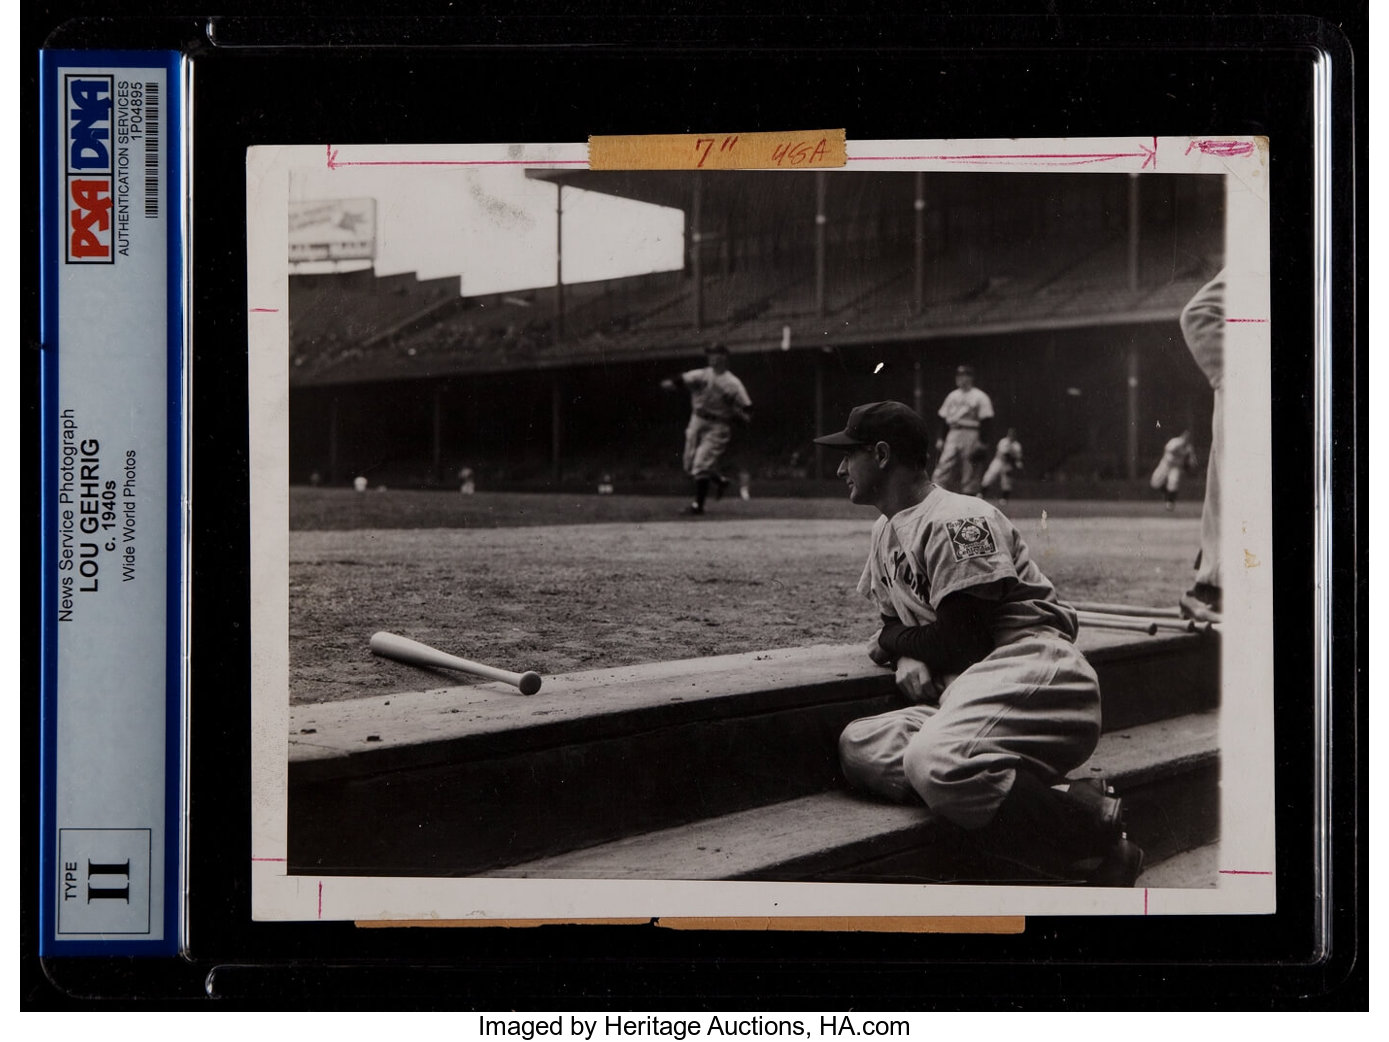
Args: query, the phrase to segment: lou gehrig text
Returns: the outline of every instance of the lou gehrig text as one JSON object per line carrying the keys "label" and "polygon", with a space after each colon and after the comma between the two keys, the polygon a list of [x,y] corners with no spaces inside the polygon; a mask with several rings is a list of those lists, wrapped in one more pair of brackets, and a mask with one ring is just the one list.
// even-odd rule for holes
{"label": "lou gehrig text", "polygon": [[97,594],[113,582],[132,582],[136,575],[138,457],[134,449],[106,452],[100,439],[81,432],[73,409],[64,409],[60,418],[57,513],[58,622],[73,622],[81,598]]}
{"label": "lou gehrig text", "polygon": [[826,1015],[810,1018],[771,1018],[753,1014],[715,1014],[705,1017],[684,1018],[661,1015],[585,1017],[558,1015],[551,1017],[479,1017],[478,1037],[518,1038],[530,1042],[537,1039],[564,1038],[592,1042],[596,1039],[637,1038],[671,1039],[677,1042],[693,1038],[804,1038],[809,1039],[894,1037],[905,1038],[911,1035],[911,1023],[904,1019],[889,1019],[865,1014]]}

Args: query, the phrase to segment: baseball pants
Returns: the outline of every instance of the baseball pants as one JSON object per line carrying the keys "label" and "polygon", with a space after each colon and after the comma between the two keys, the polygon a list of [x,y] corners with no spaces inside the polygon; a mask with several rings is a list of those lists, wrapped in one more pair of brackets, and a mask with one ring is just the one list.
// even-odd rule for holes
{"label": "baseball pants", "polygon": [[971,459],[971,455],[980,444],[979,430],[970,428],[953,428],[947,434],[940,458],[935,468],[932,480],[938,485],[952,491],[967,495],[977,495],[980,491],[980,484],[983,471],[982,467]]}
{"label": "baseball pants", "polygon": [[1221,587],[1220,567],[1221,563],[1220,530],[1220,487],[1219,478],[1220,462],[1223,451],[1223,389],[1217,388],[1214,392],[1214,405],[1212,425],[1212,443],[1207,464],[1205,498],[1202,515],[1200,539],[1200,563],[1195,575],[1195,582],[1216,587]]}
{"label": "baseball pants", "polygon": [[1171,465],[1164,461],[1158,464],[1150,479],[1150,485],[1154,490],[1175,493],[1179,491],[1182,472],[1181,467]]}
{"label": "baseball pants", "polygon": [[1059,637],[1029,636],[1000,647],[960,675],[943,692],[937,705],[917,705],[851,722],[840,735],[839,748],[841,767],[851,786],[897,802],[923,801],[928,808],[967,830],[987,826],[1010,791],[1018,768],[1027,769],[1051,785],[1091,757],[1100,735],[1100,701],[1098,680],[1090,664],[1073,644]]}
{"label": "baseball pants", "polygon": [[1001,492],[1008,493],[1012,491],[1011,468],[996,458],[990,462],[988,469],[985,472],[981,485],[982,488],[990,488],[997,484]]}
{"label": "baseball pants", "polygon": [[693,414],[686,431],[683,465],[686,473],[695,478],[711,477],[718,473],[718,465],[731,440],[731,426],[726,422],[705,419]]}

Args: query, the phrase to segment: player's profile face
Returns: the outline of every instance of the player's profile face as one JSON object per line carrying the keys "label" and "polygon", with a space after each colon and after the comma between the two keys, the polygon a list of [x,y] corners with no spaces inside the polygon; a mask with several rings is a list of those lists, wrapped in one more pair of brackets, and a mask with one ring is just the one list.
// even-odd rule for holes
{"label": "player's profile face", "polygon": [[861,445],[846,449],[836,474],[848,484],[850,502],[857,504],[869,504],[874,503],[882,472],[877,464],[877,460],[872,446]]}

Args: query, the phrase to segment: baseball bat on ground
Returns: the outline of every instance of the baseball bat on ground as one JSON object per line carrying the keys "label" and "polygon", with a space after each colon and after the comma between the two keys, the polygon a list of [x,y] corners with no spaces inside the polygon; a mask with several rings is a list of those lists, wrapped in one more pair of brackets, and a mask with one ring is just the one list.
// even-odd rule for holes
{"label": "baseball bat on ground", "polygon": [[518,688],[523,695],[535,694],[541,687],[542,677],[536,672],[515,673],[449,654],[417,641],[390,632],[378,631],[370,637],[370,650],[375,654],[413,665],[439,667],[457,670],[505,683]]}
{"label": "baseball bat on ground", "polygon": [[1079,612],[1083,612],[1151,618],[1180,618],[1180,610],[1175,607],[1141,607],[1110,603],[1080,602],[1069,602],[1073,608]]}
{"label": "baseball bat on ground", "polygon": [[1077,617],[1080,624],[1084,626],[1141,632],[1151,635],[1156,634],[1158,628],[1154,621],[1131,617],[1077,611]]}

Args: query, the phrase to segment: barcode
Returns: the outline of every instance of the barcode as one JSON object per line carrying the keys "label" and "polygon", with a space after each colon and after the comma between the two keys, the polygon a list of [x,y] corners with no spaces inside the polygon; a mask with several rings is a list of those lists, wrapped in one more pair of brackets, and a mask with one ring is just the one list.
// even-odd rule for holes
{"label": "barcode", "polygon": [[159,160],[160,120],[160,83],[148,81],[145,85],[145,175],[144,179],[145,203],[144,209],[146,218],[157,218],[159,214],[159,193],[160,173]]}

